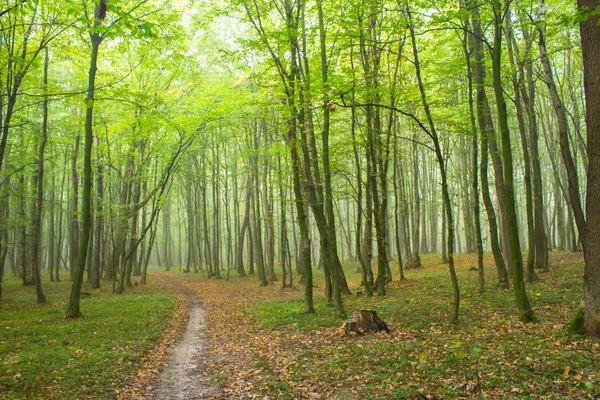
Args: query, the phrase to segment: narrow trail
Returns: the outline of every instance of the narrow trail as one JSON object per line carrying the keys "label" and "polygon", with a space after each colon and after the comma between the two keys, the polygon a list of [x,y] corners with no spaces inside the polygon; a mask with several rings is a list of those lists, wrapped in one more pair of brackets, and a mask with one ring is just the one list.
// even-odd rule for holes
{"label": "narrow trail", "polygon": [[189,320],[182,339],[175,346],[167,361],[167,366],[158,378],[152,398],[156,400],[176,400],[183,399],[190,400],[211,399],[218,396],[220,390],[204,372],[207,366],[206,359],[206,349],[208,345],[208,337],[206,326],[205,312],[195,292],[187,287],[178,279],[171,279],[169,283],[176,286],[184,292],[188,299]]}

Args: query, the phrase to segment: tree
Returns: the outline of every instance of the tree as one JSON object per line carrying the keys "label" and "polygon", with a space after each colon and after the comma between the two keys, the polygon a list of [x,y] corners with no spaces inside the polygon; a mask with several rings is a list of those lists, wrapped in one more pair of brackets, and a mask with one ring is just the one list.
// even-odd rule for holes
{"label": "tree", "polygon": [[100,0],[94,7],[94,14],[93,23],[89,31],[91,46],[90,66],[88,80],[87,96],[85,101],[86,107],[84,146],[84,164],[82,218],[82,234],[79,246],[79,255],[76,266],[71,266],[74,268],[73,281],[69,302],[66,313],[67,318],[78,318],[82,316],[80,309],[80,295],[87,258],[88,247],[92,222],[91,207],[92,169],[93,123],[94,97],[96,88],[97,63],[98,59],[99,47],[105,36],[99,32],[99,27],[105,19],[108,6],[108,0]]}
{"label": "tree", "polygon": [[[32,227],[33,233],[33,263],[32,261],[34,279],[36,290],[37,302],[41,304],[46,303],[46,299],[42,289],[40,268],[41,270],[40,260],[42,233],[42,217],[44,194],[44,164],[45,150],[48,138],[48,100],[45,96],[43,103],[43,117],[41,137],[40,139],[38,157],[38,172],[35,180],[37,184],[37,196]],[[43,81],[45,91],[47,92],[48,80],[48,74],[49,52],[47,47],[45,50]]]}
{"label": "tree", "polygon": [[[585,263],[583,298],[584,304],[584,321],[583,326],[588,335],[600,336],[600,211],[598,207],[600,203],[600,55],[597,50],[600,43],[600,20],[597,14],[586,15],[580,25],[584,78],[585,100],[586,107],[587,145],[589,160],[586,203],[587,219],[587,243],[584,247]],[[581,11],[586,12],[597,11],[600,7],[600,0],[579,0],[578,5]]]}
{"label": "tree", "polygon": [[448,185],[446,167],[443,153],[436,127],[431,114],[421,74],[417,45],[414,27],[411,15],[410,10],[408,6],[406,11],[408,18],[414,61],[415,71],[423,108],[427,119],[428,129],[419,122],[420,127],[425,131],[432,141],[434,145],[434,151],[437,159],[442,181],[442,195],[447,224],[448,267],[453,290],[453,299],[449,320],[454,323],[458,322],[460,301],[460,290],[454,264],[454,224],[452,208]]}
{"label": "tree", "polygon": [[494,37],[492,51],[492,71],[496,104],[502,144],[502,155],[504,163],[504,191],[510,249],[512,261],[512,278],[515,297],[521,321],[525,323],[536,322],[536,318],[529,302],[524,283],[523,263],[519,238],[518,223],[515,200],[513,178],[513,160],[507,110],[502,85],[501,72],[502,36],[503,16],[505,12],[506,2],[503,6],[500,0],[494,0],[492,5],[494,18]]}
{"label": "tree", "polygon": [[480,18],[479,10],[477,6],[471,3],[471,18],[473,29],[473,34],[469,35],[469,39],[472,43],[473,51],[473,59],[474,63],[472,72],[474,76],[474,81],[476,93],[476,108],[477,120],[481,138],[480,140],[481,154],[480,172],[481,182],[482,198],[488,218],[488,223],[490,234],[490,245],[495,262],[498,276],[498,287],[503,288],[508,288],[508,278],[504,258],[501,250],[498,232],[498,225],[496,215],[490,194],[488,172],[489,138],[493,135],[495,135],[492,116],[485,88],[484,39]]}

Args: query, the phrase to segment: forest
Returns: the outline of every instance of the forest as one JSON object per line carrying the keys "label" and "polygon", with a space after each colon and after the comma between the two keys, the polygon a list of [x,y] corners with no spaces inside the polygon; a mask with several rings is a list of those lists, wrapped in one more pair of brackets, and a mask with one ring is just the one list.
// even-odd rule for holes
{"label": "forest", "polygon": [[[504,398],[577,399],[600,398],[600,0],[120,0],[0,0],[0,399],[42,398],[391,399]],[[362,317],[371,311],[378,329],[361,326]]]}

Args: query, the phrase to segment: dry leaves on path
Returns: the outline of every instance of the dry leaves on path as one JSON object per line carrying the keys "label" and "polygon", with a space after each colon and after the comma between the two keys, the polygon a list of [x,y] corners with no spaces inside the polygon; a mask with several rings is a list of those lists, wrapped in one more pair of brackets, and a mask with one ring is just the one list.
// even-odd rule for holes
{"label": "dry leaves on path", "polygon": [[189,316],[188,313],[188,299],[184,291],[180,286],[172,284],[171,275],[161,271],[154,271],[150,274],[152,279],[158,283],[171,286],[176,291],[178,298],[178,304],[160,340],[154,349],[146,354],[141,355],[141,363],[136,378],[126,386],[115,393],[115,397],[122,400],[127,399],[147,399],[151,398],[155,383],[161,371],[165,368],[167,359],[174,345],[182,336],[186,328]]}

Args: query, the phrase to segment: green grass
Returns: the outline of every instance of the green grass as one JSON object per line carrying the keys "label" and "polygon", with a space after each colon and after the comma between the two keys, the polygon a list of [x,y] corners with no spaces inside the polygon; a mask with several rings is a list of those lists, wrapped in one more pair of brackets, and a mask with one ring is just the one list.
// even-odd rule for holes
{"label": "green grass", "polygon": [[336,326],[340,323],[332,317],[332,308],[324,304],[325,299],[320,296],[316,298],[318,304],[315,308],[315,314],[308,315],[303,313],[304,301],[304,297],[290,297],[280,300],[263,302],[253,306],[244,311],[256,319],[258,329],[276,329],[283,326],[288,326],[296,330],[304,332],[312,331],[316,329]]}
{"label": "green grass", "polygon": [[3,284],[4,293],[0,309],[0,398],[7,399],[42,398],[65,399],[86,398],[103,399],[114,398],[117,389],[136,374],[141,355],[155,344],[164,330],[166,322],[177,302],[177,297],[165,288],[155,285],[132,288],[124,295],[114,295],[107,289],[98,290],[84,289],[92,294],[82,299],[81,307],[86,319],[65,320],[64,313],[71,282],[43,282],[44,290],[49,301],[47,305],[36,305],[33,287],[21,287],[19,281],[13,278]]}
{"label": "green grass", "polygon": [[[597,340],[569,334],[567,327],[580,302],[582,285],[582,261],[566,253],[552,255],[550,273],[539,273],[541,280],[527,285],[530,300],[540,321],[537,325],[524,326],[518,320],[512,289],[506,291],[495,288],[495,270],[488,254],[486,260],[486,293],[479,295],[477,285],[477,272],[468,271],[475,261],[471,255],[457,256],[457,267],[461,290],[460,322],[451,325],[447,321],[452,292],[446,266],[439,264],[439,256],[423,256],[424,268],[407,272],[408,281],[389,284],[386,297],[346,297],[344,303],[347,313],[361,309],[373,309],[393,327],[390,336],[341,338],[333,348],[328,342],[304,350],[296,354],[290,379],[297,382],[318,382],[330,392],[330,398],[409,399],[420,393],[434,393],[441,398],[517,398],[522,399],[555,398],[567,399],[600,398],[600,344]],[[316,315],[303,315],[303,298],[297,296],[281,300],[260,302],[245,308],[256,328],[271,331],[278,337],[300,334],[319,339],[318,329],[339,327],[342,322],[332,317],[334,312],[322,296],[315,297]],[[355,263],[345,263],[345,270],[352,289],[358,290],[360,279]],[[292,392],[272,382],[273,392],[289,396]]]}

